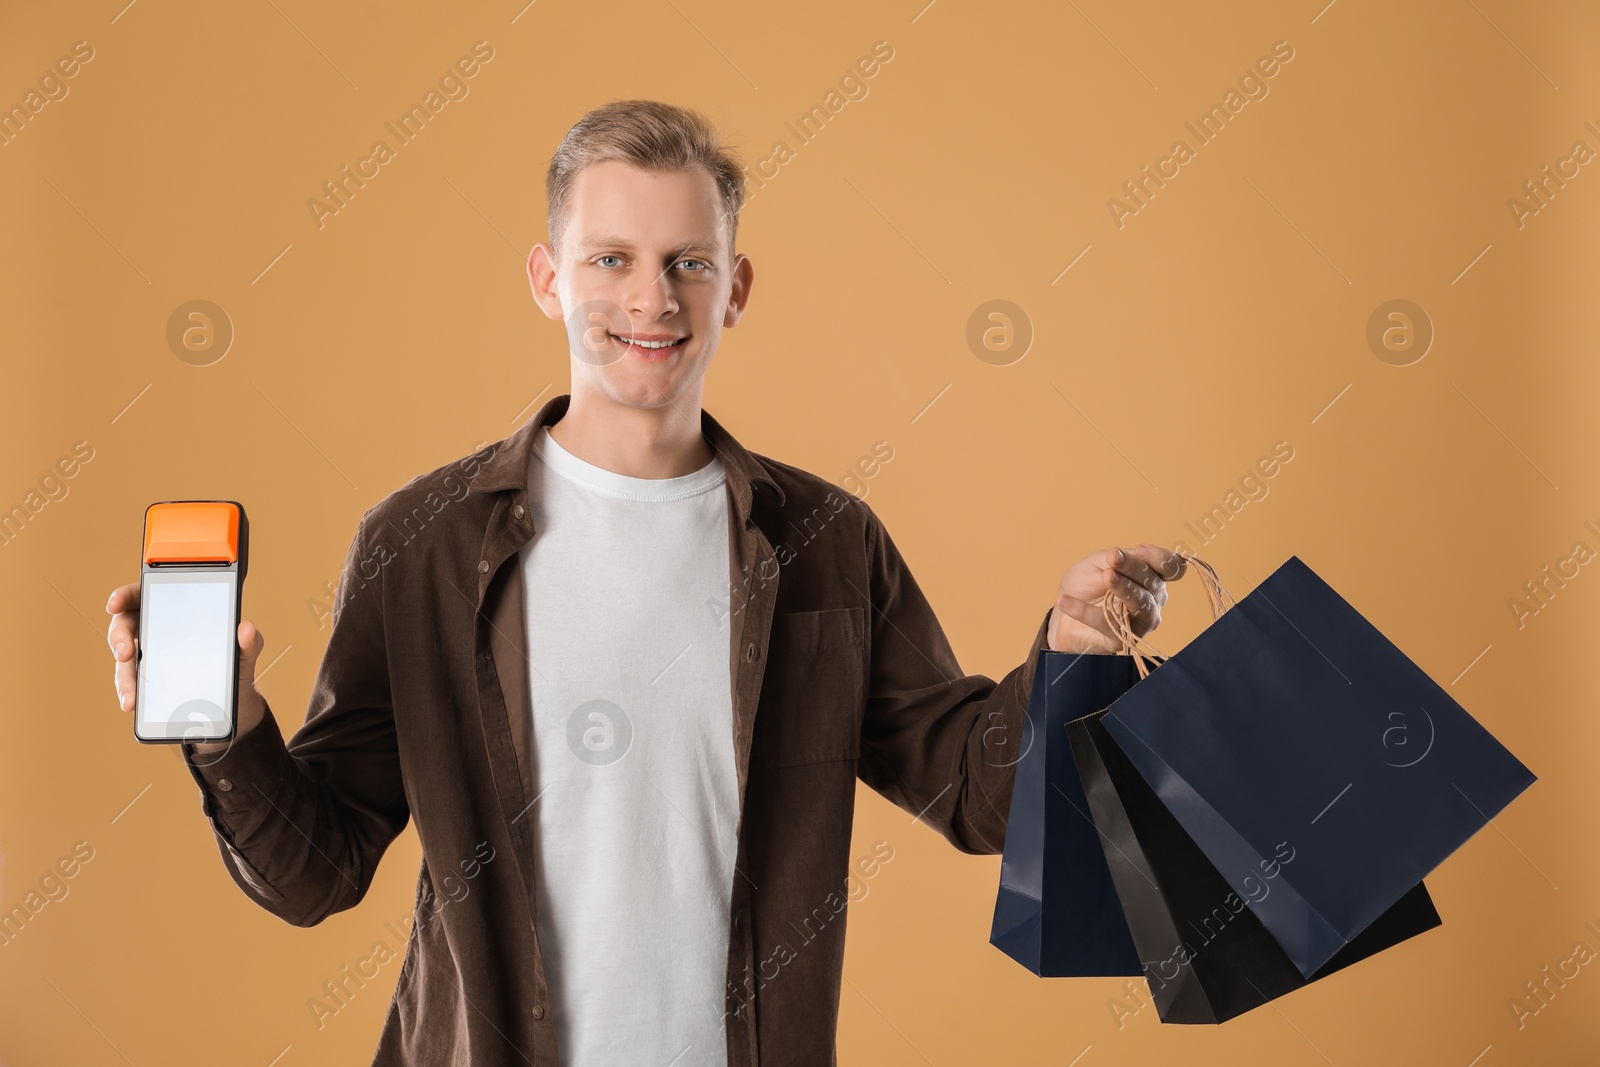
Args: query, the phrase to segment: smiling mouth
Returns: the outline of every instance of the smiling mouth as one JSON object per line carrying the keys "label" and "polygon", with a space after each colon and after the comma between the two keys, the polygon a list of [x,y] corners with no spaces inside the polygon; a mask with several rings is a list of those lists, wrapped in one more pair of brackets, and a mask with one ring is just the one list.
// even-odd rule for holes
{"label": "smiling mouth", "polygon": [[662,357],[680,349],[687,343],[688,337],[671,338],[663,336],[658,338],[642,337],[625,337],[614,334],[608,334],[611,338],[624,346],[634,353],[643,356]]}

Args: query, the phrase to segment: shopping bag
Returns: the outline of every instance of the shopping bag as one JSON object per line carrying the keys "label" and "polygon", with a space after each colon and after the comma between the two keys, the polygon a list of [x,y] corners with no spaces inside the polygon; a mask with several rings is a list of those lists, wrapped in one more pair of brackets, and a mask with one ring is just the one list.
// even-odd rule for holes
{"label": "shopping bag", "polygon": [[[1319,970],[1534,781],[1534,775],[1443,689],[1299,559],[1293,556],[1235,605],[1208,564],[1185,553],[1211,594],[1216,620],[1178,653],[1166,658],[1126,630],[1125,606],[1113,596],[1107,602],[1130,644],[1148,653],[1157,666],[1106,710],[1103,727],[1186,832],[1281,945],[1304,977]],[[1269,864],[1278,863],[1272,893],[1248,899]],[[1136,652],[1131,658],[1144,675],[1144,658]]]}
{"label": "shopping bag", "polygon": [[1100,832],[1104,854],[1159,1017],[1163,1023],[1220,1023],[1442,923],[1425,887],[1417,883],[1309,977],[1303,975],[1249,906],[1257,900],[1272,900],[1283,872],[1299,859],[1292,852],[1275,858],[1258,873],[1251,900],[1240,895],[1210,862],[1108,734],[1102,710],[1072,721],[1066,729],[1089,807]]}
{"label": "shopping bag", "polygon": [[1066,723],[1090,710],[1102,710],[1139,680],[1135,663],[1129,656],[1062,653],[1039,649],[1023,733],[1020,738],[990,942],[1035,974],[1044,977],[1138,976],[1142,971],[1078,776],[1065,730]]}

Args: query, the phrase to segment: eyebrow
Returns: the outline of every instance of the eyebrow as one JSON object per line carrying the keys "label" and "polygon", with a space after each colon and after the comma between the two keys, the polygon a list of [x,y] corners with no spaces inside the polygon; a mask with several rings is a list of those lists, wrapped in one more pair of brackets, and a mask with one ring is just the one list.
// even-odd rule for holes
{"label": "eyebrow", "polygon": [[[631,251],[636,248],[631,241],[621,236],[609,235],[599,235],[579,242],[579,248],[594,249],[602,247],[620,247]],[[703,254],[715,254],[716,244],[702,239],[698,239],[676,246],[675,258],[689,252],[697,252]]]}

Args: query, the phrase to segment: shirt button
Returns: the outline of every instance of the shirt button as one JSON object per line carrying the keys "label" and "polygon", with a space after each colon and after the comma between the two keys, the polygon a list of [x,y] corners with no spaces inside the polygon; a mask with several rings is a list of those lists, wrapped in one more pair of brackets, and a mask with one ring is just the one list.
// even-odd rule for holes
{"label": "shirt button", "polygon": [[486,560],[480,560],[478,567],[479,572],[484,574],[488,573],[490,566],[489,562]]}
{"label": "shirt button", "polygon": [[544,1018],[545,1011],[542,1005],[537,1004],[533,1006],[531,1013],[534,1019],[538,1020]]}
{"label": "shirt button", "polygon": [[523,518],[525,511],[525,507],[519,504],[513,508],[515,517],[519,519]]}
{"label": "shirt button", "polygon": [[218,789],[225,792],[227,791],[231,791],[233,787],[231,780],[224,778],[218,780],[217,785]]}

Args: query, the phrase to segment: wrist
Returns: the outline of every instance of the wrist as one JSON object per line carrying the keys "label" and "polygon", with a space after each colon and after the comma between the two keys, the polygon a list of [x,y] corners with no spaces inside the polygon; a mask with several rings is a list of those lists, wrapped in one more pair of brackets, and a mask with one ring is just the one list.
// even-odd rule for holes
{"label": "wrist", "polygon": [[252,693],[253,699],[241,699],[237,711],[238,719],[234,736],[231,740],[221,741],[191,742],[190,747],[195,754],[207,754],[225,752],[262,722],[265,716],[265,701],[257,694]]}

